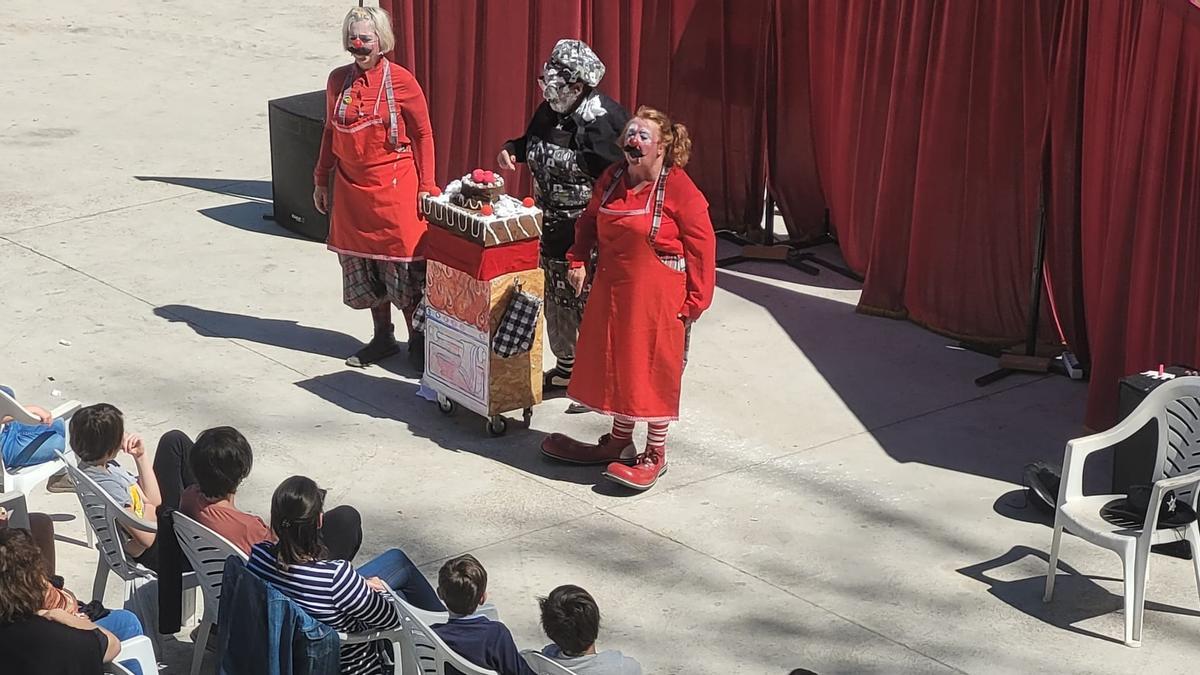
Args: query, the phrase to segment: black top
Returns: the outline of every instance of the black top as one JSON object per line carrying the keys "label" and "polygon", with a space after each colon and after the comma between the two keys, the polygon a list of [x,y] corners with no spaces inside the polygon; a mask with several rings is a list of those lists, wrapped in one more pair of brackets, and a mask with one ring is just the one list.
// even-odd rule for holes
{"label": "black top", "polygon": [[620,135],[630,116],[616,101],[596,90],[586,93],[571,112],[561,114],[553,111],[545,101],[536,110],[524,135],[508,141],[507,146],[517,161],[527,163],[535,182],[535,200],[544,213],[541,247],[543,256],[559,260],[564,259],[574,240],[574,223],[589,203],[593,184],[608,166],[622,159]]}
{"label": "black top", "polygon": [[104,654],[107,648],[107,638],[98,630],[79,630],[36,616],[31,618],[0,626],[0,672],[27,675],[101,675]]}

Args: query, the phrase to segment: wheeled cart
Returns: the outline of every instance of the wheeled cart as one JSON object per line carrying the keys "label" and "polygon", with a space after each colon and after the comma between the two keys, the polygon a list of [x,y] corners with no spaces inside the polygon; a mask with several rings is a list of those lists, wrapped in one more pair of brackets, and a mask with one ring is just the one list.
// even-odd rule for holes
{"label": "wheeled cart", "polygon": [[[538,242],[543,216],[530,200],[518,201],[502,193],[503,178],[478,170],[447,186],[445,192],[421,197],[420,208],[430,226],[423,242],[428,264],[424,305],[425,357],[424,385],[437,392],[440,411],[450,415],[459,406],[485,417],[489,434],[502,436],[508,428],[507,412],[522,411],[526,424],[531,420],[533,407],[542,401],[542,313],[539,300],[544,297],[544,275],[538,264]],[[521,336],[508,345],[520,345],[519,352],[508,355],[495,342],[516,293],[526,293],[521,314],[523,330],[504,334]]]}

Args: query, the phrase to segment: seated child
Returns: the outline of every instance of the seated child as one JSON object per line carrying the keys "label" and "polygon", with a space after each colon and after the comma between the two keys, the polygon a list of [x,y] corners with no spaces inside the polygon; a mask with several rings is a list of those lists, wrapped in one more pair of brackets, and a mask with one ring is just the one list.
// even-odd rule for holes
{"label": "seated child", "polygon": [[543,654],[579,675],[641,675],[642,669],[637,661],[615,650],[596,651],[595,644],[599,632],[600,614],[596,602],[586,590],[574,585],[565,585],[555,588],[547,597],[540,599],[541,624],[545,633],[554,642],[542,650]]}
{"label": "seated child", "polygon": [[[199,435],[187,454],[195,483],[183,491],[179,508],[182,513],[224,537],[248,555],[253,545],[262,542],[276,542],[276,536],[261,518],[241,510],[236,506],[236,493],[241,483],[249,476],[253,462],[252,448],[246,438],[235,428],[224,426],[205,430]],[[352,506],[340,505],[325,512],[319,530],[330,560],[353,560],[362,544],[361,516]]]}
{"label": "seated child", "polygon": [[[170,431],[162,436],[152,464],[140,435],[125,433],[123,416],[120,410],[110,404],[100,403],[82,408],[72,417],[70,425],[70,444],[79,461],[79,468],[120,505],[137,518],[152,523],[156,522],[158,507],[165,505],[177,508],[184,487],[194,482],[185,457],[191,443],[181,431]],[[133,560],[152,570],[157,570],[156,533],[137,530],[127,530],[129,538],[124,544],[126,551]],[[135,476],[123,468],[115,461],[119,451],[128,454],[134,461],[137,472]]]}
{"label": "seated child", "polygon": [[[509,630],[504,624],[475,613],[479,606],[486,602],[487,572],[476,558],[468,554],[447,561],[440,569],[437,593],[450,613],[447,623],[436,624],[431,627],[451,650],[477,666],[494,670],[500,675],[535,675],[519,652]],[[458,675],[458,670],[447,667],[447,675]]]}

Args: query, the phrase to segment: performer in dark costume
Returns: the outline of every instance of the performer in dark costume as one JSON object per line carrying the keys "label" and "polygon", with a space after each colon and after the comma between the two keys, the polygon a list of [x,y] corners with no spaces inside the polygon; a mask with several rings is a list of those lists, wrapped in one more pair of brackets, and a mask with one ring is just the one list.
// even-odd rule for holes
{"label": "performer in dark costume", "polygon": [[497,159],[500,168],[513,171],[516,162],[527,163],[535,181],[535,201],[545,214],[541,242],[541,263],[546,275],[546,296],[545,309],[550,345],[558,363],[545,374],[544,391],[566,389],[574,366],[576,340],[588,292],[577,295],[567,279],[567,253],[574,243],[575,223],[588,204],[595,181],[612,164],[622,158],[620,135],[630,116],[622,106],[596,89],[605,72],[605,65],[585,42],[566,38],[557,42],[538,79],[545,100],[537,109],[524,135],[505,143]]}

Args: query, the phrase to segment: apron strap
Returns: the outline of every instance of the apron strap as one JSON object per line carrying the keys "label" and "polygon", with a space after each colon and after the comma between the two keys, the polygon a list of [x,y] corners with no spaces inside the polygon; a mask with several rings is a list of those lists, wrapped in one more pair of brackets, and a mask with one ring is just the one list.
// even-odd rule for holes
{"label": "apron strap", "polygon": [[[396,151],[398,144],[398,131],[397,127],[398,117],[395,102],[395,98],[391,75],[391,62],[385,60],[385,70],[380,91],[377,94],[374,110],[374,114],[378,114],[378,109],[383,96],[386,95],[389,113],[388,139],[392,149]],[[355,71],[353,66],[348,71],[342,89],[342,94],[339,98],[335,111],[335,116],[343,124],[347,123],[345,117],[348,103],[347,99],[354,80]]]}
{"label": "apron strap", "polygon": [[391,74],[391,65],[390,61],[385,61],[386,64],[383,84],[383,88],[386,92],[389,112],[389,123],[388,134],[389,144],[393,151],[398,151],[398,131],[397,126],[398,120]]}
{"label": "apron strap", "polygon": [[350,89],[353,83],[354,73],[354,65],[352,64],[348,70],[343,85],[341,94],[338,99],[338,103],[335,110],[335,118],[339,120],[342,124],[346,124],[345,115],[347,107]]}
{"label": "apron strap", "polygon": [[611,180],[601,197],[600,204],[602,206],[608,201],[615,189],[620,179],[623,175],[625,170],[625,165],[621,164],[614,172]]}
{"label": "apron strap", "polygon": [[656,187],[655,199],[652,222],[649,234],[649,240],[652,245],[655,243],[660,228],[665,198],[665,188],[669,167],[664,162]]}

